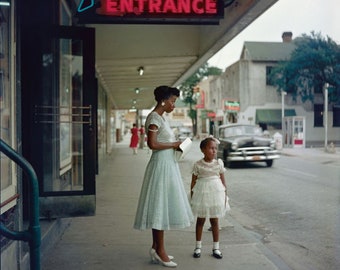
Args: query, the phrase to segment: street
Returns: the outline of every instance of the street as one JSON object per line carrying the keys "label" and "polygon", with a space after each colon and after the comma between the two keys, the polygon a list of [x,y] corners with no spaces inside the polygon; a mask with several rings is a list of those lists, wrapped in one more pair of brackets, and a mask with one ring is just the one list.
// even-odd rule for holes
{"label": "street", "polygon": [[[298,157],[282,155],[280,159],[275,161],[272,168],[266,167],[265,163],[251,163],[238,165],[231,169],[227,168],[226,176],[231,208],[230,219],[241,227],[251,236],[257,239],[274,254],[283,260],[290,269],[327,269],[331,270],[340,269],[340,209],[339,205],[340,193],[340,160],[319,160],[308,157]],[[186,187],[190,184],[190,167],[193,162],[201,157],[199,150],[198,142],[195,142],[192,150],[180,164]]]}

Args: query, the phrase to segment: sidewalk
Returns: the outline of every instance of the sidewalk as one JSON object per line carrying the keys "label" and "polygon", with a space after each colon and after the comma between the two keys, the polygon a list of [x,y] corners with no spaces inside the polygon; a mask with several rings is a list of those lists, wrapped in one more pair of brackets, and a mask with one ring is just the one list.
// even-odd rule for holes
{"label": "sidewalk", "polygon": [[305,160],[314,161],[320,163],[330,163],[337,166],[340,166],[340,149],[339,147],[333,148],[334,152],[327,152],[324,147],[317,147],[313,148],[283,148],[281,152],[282,155],[293,157],[298,157]]}
{"label": "sidewalk", "polygon": [[[163,266],[151,263],[148,254],[151,243],[151,230],[139,231],[133,229],[133,225],[136,208],[145,168],[151,154],[147,149],[139,150],[137,155],[133,155],[128,146],[128,137],[122,142],[117,144],[112,153],[99,168],[100,173],[97,177],[97,206],[96,215],[92,217],[82,217],[63,220],[70,224],[54,247],[47,252],[43,254],[41,270],[77,269],[82,270],[99,270],[118,269],[122,270],[165,269]],[[204,230],[202,256],[199,260],[192,257],[195,241],[194,223],[189,229],[165,231],[165,238],[166,248],[169,254],[174,256],[179,269],[192,270],[205,270],[209,269],[220,270],[286,270],[290,269],[282,260],[265,247],[256,236],[247,231],[230,216],[221,221],[220,245],[224,258],[220,261],[211,256],[212,240],[211,234],[208,230],[208,222]],[[282,152],[287,155],[297,155],[303,149],[289,149]],[[180,162],[181,169],[189,165],[182,161]],[[184,180],[186,189],[190,185],[189,180]],[[335,155],[339,159],[339,152]]]}

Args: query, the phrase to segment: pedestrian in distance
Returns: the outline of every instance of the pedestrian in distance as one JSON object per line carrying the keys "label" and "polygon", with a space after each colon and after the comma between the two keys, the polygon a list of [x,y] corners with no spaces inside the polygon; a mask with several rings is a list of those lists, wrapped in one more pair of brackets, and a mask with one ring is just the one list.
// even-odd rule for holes
{"label": "pedestrian in distance", "polygon": [[133,150],[133,154],[137,155],[137,148],[139,140],[138,131],[139,133],[139,131],[136,124],[134,122],[133,126],[130,131],[132,135],[131,134],[130,144],[130,148],[134,149]]}
{"label": "pedestrian in distance", "polygon": [[178,148],[181,142],[176,140],[175,136],[169,124],[164,117],[164,113],[169,113],[173,111],[175,107],[175,103],[180,93],[178,89],[166,86],[159,86],[154,90],[154,94],[157,105],[147,117],[145,124],[145,128],[147,132],[147,143],[152,152],[151,156],[145,171],[134,223],[134,228],[139,230],[152,229],[152,245],[149,252],[150,256],[152,262],[159,263],[167,267],[176,267],[177,263],[173,261],[173,256],[168,255],[165,249],[164,230],[185,228],[190,226],[193,222],[193,217],[189,201],[183,183],[178,163],[175,158],[175,152]]}
{"label": "pedestrian in distance", "polygon": [[139,130],[139,136],[140,134],[139,141],[139,148],[142,149],[144,148],[145,140],[145,130],[144,125],[141,125],[140,129]]}
{"label": "pedestrian in distance", "polygon": [[216,157],[218,140],[212,137],[208,137],[201,141],[200,148],[205,157],[202,158],[194,163],[191,184],[191,205],[193,214],[197,217],[196,224],[196,246],[192,257],[197,258],[201,257],[203,227],[206,219],[209,218],[212,230],[213,243],[212,254],[215,258],[221,259],[223,256],[220,250],[219,243],[219,218],[224,217],[227,209],[226,206],[227,201],[225,175],[224,177],[225,170],[223,160],[214,158]]}

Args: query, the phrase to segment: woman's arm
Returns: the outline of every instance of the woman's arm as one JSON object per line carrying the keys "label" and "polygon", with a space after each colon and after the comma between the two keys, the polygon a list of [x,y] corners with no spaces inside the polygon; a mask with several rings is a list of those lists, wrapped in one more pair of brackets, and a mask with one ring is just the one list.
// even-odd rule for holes
{"label": "woman's arm", "polygon": [[150,125],[148,128],[147,139],[147,143],[150,149],[155,150],[162,150],[169,149],[174,148],[172,149],[177,149],[181,143],[180,141],[174,142],[164,143],[158,142],[157,138],[157,134],[158,128],[156,125]]}

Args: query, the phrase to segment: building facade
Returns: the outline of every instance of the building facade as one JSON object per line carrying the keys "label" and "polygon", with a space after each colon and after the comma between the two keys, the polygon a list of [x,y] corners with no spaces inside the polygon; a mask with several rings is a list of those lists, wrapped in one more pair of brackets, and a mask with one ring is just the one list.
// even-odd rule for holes
{"label": "building facade", "polygon": [[[94,42],[95,38],[93,29],[78,26],[71,12],[76,2],[67,0],[45,1],[38,0],[34,1],[9,0],[0,2],[0,79],[1,145],[7,145],[19,154],[32,165],[38,178],[39,206],[38,220],[49,223],[59,217],[86,215],[93,215],[95,211],[95,176],[98,172],[100,159],[110,151],[113,143],[112,132],[118,118],[112,110],[113,106],[102,85],[96,81]],[[12,232],[24,232],[30,225],[31,218],[32,193],[30,176],[12,161],[1,150],[1,224]],[[1,234],[1,269],[29,269],[30,261],[28,242],[12,240]],[[50,244],[48,240],[40,244],[46,248]]]}
{"label": "building facade", "polygon": [[[223,124],[235,122],[249,124],[255,124],[259,125],[273,135],[277,132],[284,133],[282,126],[282,110],[284,110],[284,116],[289,117],[300,116],[304,118],[305,124],[305,130],[303,130],[304,139],[307,145],[323,145],[325,138],[325,128],[323,123],[324,107],[324,98],[323,94],[315,94],[314,101],[302,102],[300,98],[294,100],[292,96],[288,94],[278,92],[276,88],[270,82],[269,77],[271,69],[279,62],[288,60],[292,51],[294,50],[294,43],[291,38],[292,34],[288,32],[283,34],[283,42],[245,42],[241,53],[240,60],[228,67],[223,74],[210,81],[209,85],[204,84],[208,96],[217,98],[210,100],[206,105],[206,109],[210,109],[214,111],[216,115],[221,115],[220,111],[223,110]],[[339,143],[340,139],[340,127],[338,123],[337,105],[330,105],[327,114],[327,121],[328,129],[327,138],[329,142]],[[236,105],[231,111],[229,105],[233,103]],[[219,119],[214,118],[214,122],[219,126]],[[218,100],[217,108],[213,105]],[[288,140],[285,143],[289,145]]]}

